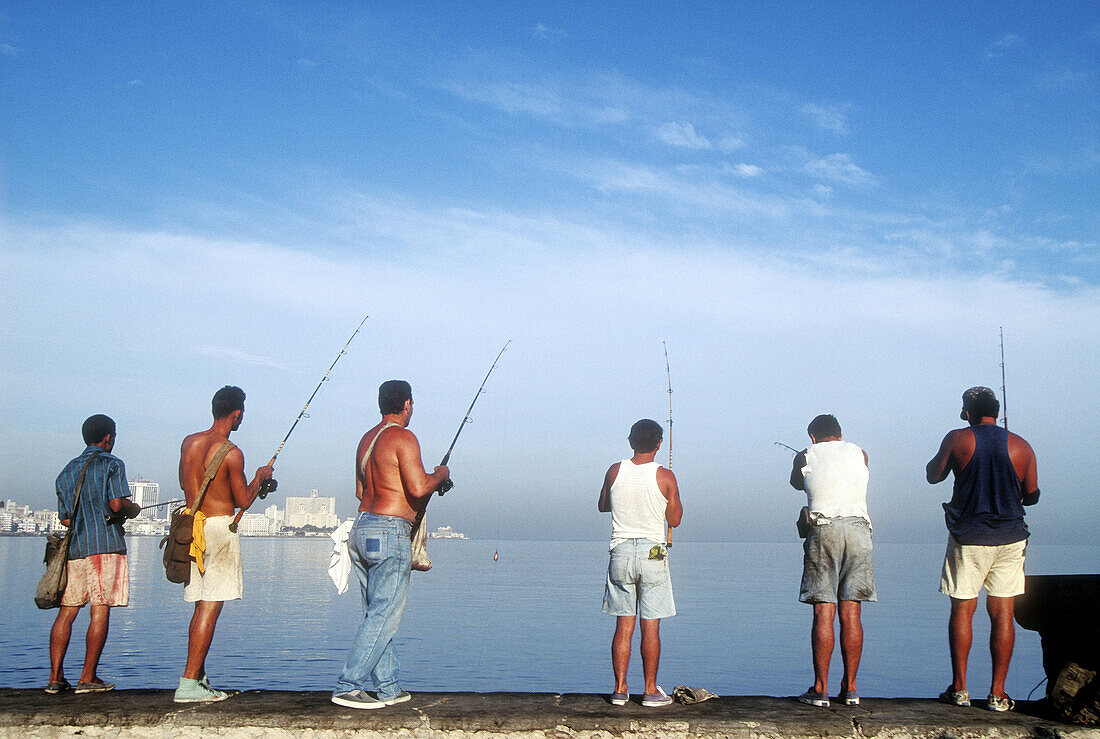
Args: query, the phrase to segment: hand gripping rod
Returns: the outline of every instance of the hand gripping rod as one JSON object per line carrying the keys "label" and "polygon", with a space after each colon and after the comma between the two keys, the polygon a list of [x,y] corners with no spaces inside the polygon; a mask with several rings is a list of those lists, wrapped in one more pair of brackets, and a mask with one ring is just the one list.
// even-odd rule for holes
{"label": "hand gripping rod", "polygon": [[[448,464],[449,459],[461,432],[464,427],[470,420],[470,414],[479,397],[483,393],[485,385],[489,377],[497,365],[500,358],[511,342],[510,338],[501,349],[482,382],[469,407],[449,447],[439,466],[444,466]],[[453,488],[453,483],[449,478],[441,483],[437,489],[440,496],[442,496],[448,491]]]}
{"label": "hand gripping rod", "polygon": [[[302,418],[308,418],[307,410],[316,395],[341,357],[345,355],[350,344],[354,339],[369,316],[366,315],[340,351],[312,393],[269,462],[268,466],[273,467],[278,456],[281,452],[290,436]],[[277,489],[277,482],[274,478],[270,478],[261,484],[253,501],[257,498],[264,499],[270,493]],[[236,532],[240,520],[248,506],[239,510],[230,526],[230,531]]]}

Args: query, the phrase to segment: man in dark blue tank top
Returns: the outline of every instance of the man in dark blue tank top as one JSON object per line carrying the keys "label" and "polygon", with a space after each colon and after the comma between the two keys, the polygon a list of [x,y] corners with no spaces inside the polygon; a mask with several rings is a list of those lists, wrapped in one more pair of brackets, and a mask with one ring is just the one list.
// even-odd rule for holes
{"label": "man in dark blue tank top", "polygon": [[948,432],[926,470],[927,480],[934,485],[954,473],[952,500],[943,504],[949,536],[939,591],[951,597],[949,636],[953,681],[939,699],[957,705],[970,706],[966,682],[967,661],[972,640],[972,620],[980,590],[985,586],[991,625],[992,682],[987,707],[995,711],[1012,710],[1014,703],[1003,690],[1014,645],[1014,597],[1024,592],[1024,555],[1028,534],[1023,507],[1039,500],[1035,454],[1024,439],[996,425],[1000,404],[992,390],[977,386],[964,392],[961,418],[969,423],[969,427]]}

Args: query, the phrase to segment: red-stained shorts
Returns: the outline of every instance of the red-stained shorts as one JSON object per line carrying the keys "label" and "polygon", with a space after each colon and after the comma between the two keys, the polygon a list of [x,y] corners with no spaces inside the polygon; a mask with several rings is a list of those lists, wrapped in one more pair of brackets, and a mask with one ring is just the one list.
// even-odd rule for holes
{"label": "red-stained shorts", "polygon": [[61,606],[105,605],[112,607],[128,605],[129,593],[129,575],[126,554],[94,554],[84,558],[69,560],[67,564],[67,583]]}

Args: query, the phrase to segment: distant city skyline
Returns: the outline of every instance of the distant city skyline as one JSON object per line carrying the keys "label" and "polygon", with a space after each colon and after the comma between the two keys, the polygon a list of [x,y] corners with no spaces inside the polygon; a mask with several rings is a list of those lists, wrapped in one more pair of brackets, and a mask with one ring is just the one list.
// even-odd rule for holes
{"label": "distant city skyline", "polygon": [[430,505],[428,517],[480,538],[600,539],[611,527],[595,506],[607,465],[629,455],[627,429],[643,416],[669,426],[663,342],[667,342],[673,388],[675,467],[685,506],[681,540],[788,540],[802,497],[787,485],[792,457],[774,441],[803,448],[809,419],[828,411],[870,456],[869,510],[880,541],[945,538],[941,506],[951,485],[928,486],[922,469],[958,416],[963,390],[979,383],[1000,391],[999,327],[1004,329],[1009,421],[1036,449],[1043,500],[1027,514],[1037,544],[1092,540],[1100,515],[1079,469],[1100,431],[1100,403],[1094,393],[1100,346],[1100,12],[1097,3],[1018,4],[602,3],[507,3],[492,5],[217,2],[174,6],[125,1],[105,4],[8,3],[0,17],[0,252],[4,321],[0,332],[0,495],[52,506],[57,471],[83,448],[79,424],[95,412],[118,421],[117,453],[131,471],[160,482],[162,499],[176,493],[179,446],[185,435],[210,426],[210,397],[225,383],[245,388],[247,415],[234,437],[251,473],[269,460],[332,359],[365,314],[370,316],[276,461],[277,495],[320,489],[343,517],[354,511],[354,452],[360,436],[377,422],[376,387],[387,378],[409,379],[417,406],[411,423],[429,469],[440,461],[496,351],[512,339],[449,460],[456,488]]}

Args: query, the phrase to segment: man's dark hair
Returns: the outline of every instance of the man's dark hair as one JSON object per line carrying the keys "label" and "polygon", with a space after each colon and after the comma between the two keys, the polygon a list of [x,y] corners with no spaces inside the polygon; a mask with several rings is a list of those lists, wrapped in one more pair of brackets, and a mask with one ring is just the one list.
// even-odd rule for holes
{"label": "man's dark hair", "polygon": [[636,453],[643,454],[649,453],[654,451],[663,437],[662,427],[656,422],[650,419],[643,419],[636,422],[631,428],[628,440],[631,447]]}
{"label": "man's dark hair", "polygon": [[412,399],[411,386],[406,380],[390,380],[385,382],[379,387],[378,400],[379,410],[384,415],[400,413],[403,409],[405,402]]}
{"label": "man's dark hair", "polygon": [[94,445],[100,443],[105,437],[116,433],[116,425],[113,419],[103,414],[96,414],[86,419],[83,424],[81,429],[84,442],[88,445]]}
{"label": "man's dark hair", "polygon": [[822,414],[814,418],[807,427],[807,433],[816,439],[820,439],[832,437],[840,437],[842,434],[841,426],[835,417],[830,414]]}
{"label": "man's dark hair", "polygon": [[245,393],[240,387],[226,385],[216,392],[213,397],[211,405],[214,419],[220,419],[229,415],[234,411],[244,409]]}
{"label": "man's dark hair", "polygon": [[963,412],[961,416],[964,420],[968,420],[972,423],[977,423],[983,417],[997,418],[1000,410],[1000,404],[993,390],[982,386],[977,386],[969,389],[963,393]]}

